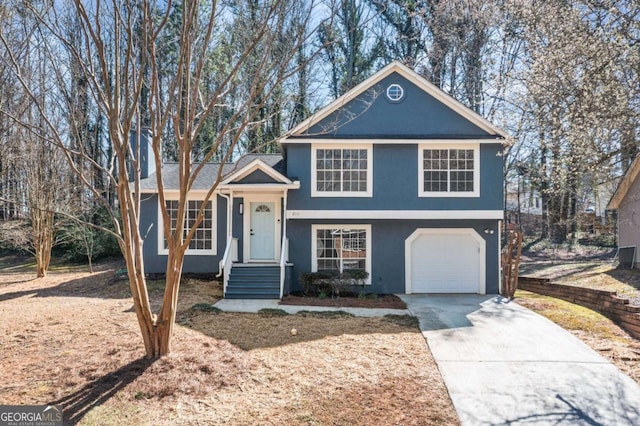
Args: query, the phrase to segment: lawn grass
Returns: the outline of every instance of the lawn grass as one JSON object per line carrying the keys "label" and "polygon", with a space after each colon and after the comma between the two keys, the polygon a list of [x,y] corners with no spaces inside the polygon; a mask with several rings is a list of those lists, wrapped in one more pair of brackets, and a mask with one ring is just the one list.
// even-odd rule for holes
{"label": "lawn grass", "polygon": [[555,283],[617,292],[619,294],[629,296],[640,296],[640,270],[634,269],[630,270],[618,268],[616,264],[610,261],[594,260],[564,262],[560,261],[550,262],[529,262],[521,265],[520,276],[524,276],[550,279]]}
{"label": "lawn grass", "polygon": [[577,330],[596,334],[604,338],[619,341],[625,341],[625,339],[611,327],[612,321],[603,315],[591,309],[559,299],[521,290],[517,290],[516,295],[517,301],[527,303],[534,308],[536,312],[546,317],[567,330]]}
{"label": "lawn grass", "polygon": [[[358,318],[342,315],[277,315],[239,314],[213,311],[208,307],[221,297],[221,284],[188,278],[181,284],[173,353],[155,362],[146,362],[136,318],[132,310],[127,281],[114,281],[114,273],[121,265],[99,266],[103,269],[93,274],[80,270],[53,272],[46,278],[35,280],[27,273],[0,273],[0,315],[10,320],[0,322],[0,361],[0,400],[5,404],[61,404],[68,424],[111,425],[233,424],[340,425],[400,424],[407,425],[438,424],[458,424],[458,420],[437,367],[416,324],[402,318]],[[158,306],[164,286],[163,280],[149,281],[149,292],[154,306]]]}

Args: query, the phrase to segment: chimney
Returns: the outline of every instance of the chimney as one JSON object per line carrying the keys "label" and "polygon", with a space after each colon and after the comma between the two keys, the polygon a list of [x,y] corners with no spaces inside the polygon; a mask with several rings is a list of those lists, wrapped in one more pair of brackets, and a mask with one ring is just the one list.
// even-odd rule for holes
{"label": "chimney", "polygon": [[[142,128],[140,131],[140,156],[139,165],[141,173],[139,178],[144,179],[155,173],[156,169],[155,165],[155,161],[152,144],[151,132],[149,128]],[[137,154],[138,141],[137,140],[137,130],[132,128],[130,136],[130,142],[134,156]]]}

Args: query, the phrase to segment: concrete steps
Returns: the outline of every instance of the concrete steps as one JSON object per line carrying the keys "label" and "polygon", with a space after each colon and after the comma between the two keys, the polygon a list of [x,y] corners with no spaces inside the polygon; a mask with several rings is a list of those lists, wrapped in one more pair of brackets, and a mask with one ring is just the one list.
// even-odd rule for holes
{"label": "concrete steps", "polygon": [[280,299],[280,267],[277,265],[262,265],[258,266],[250,265],[235,265],[232,267],[224,298],[230,299]]}

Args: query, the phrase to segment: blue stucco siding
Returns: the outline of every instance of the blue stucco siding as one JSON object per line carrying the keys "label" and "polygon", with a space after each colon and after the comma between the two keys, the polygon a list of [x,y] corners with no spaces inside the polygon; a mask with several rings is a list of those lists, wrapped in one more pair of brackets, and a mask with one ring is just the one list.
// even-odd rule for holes
{"label": "blue stucco siding", "polygon": [[[140,229],[144,237],[143,251],[145,263],[145,271],[148,273],[164,273],[166,270],[166,265],[167,255],[158,255],[158,198],[157,194],[145,195],[141,203]],[[226,200],[221,197],[217,197],[216,248],[217,246],[216,255],[193,255],[189,254],[185,255],[183,271],[194,273],[217,273],[219,261],[223,257],[226,244]]]}
{"label": "blue stucco siding", "polygon": [[[436,99],[397,73],[392,73],[373,87],[355,98],[339,109],[310,128],[305,134],[318,138],[327,137],[353,138],[368,137],[390,137],[419,138],[423,137],[468,138],[494,137]],[[404,89],[404,98],[398,103],[389,102],[385,94],[386,88],[393,83],[400,84]]]}
{"label": "blue stucco siding", "polygon": [[[385,294],[405,293],[405,240],[418,228],[473,228],[486,242],[486,294],[494,294],[499,292],[499,286],[498,221],[494,220],[355,220],[288,220],[288,236],[290,240],[290,252],[289,259],[293,266],[291,291],[300,291],[299,276],[301,272],[308,272],[312,270],[312,225],[329,224],[350,225],[348,224],[371,225],[371,285],[366,286],[366,291]],[[495,230],[494,234],[486,234],[482,231],[486,228],[491,228]]]}
{"label": "blue stucco siding", "polygon": [[418,144],[389,144],[373,143],[373,197],[311,197],[311,144],[291,144],[287,146],[287,176],[296,176],[300,180],[301,188],[289,192],[288,208],[292,210],[503,210],[503,160],[501,143],[481,144],[479,152],[480,162],[480,197],[418,197],[418,177],[421,172],[418,160],[419,153]]}

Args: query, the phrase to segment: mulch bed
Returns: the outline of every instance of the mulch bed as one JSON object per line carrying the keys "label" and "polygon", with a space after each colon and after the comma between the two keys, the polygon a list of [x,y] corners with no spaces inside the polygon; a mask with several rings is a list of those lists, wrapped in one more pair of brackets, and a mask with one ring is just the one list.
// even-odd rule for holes
{"label": "mulch bed", "polygon": [[308,297],[292,295],[288,295],[283,298],[280,304],[285,305],[317,306],[328,307],[344,307],[367,308],[402,309],[406,309],[406,305],[401,299],[394,295],[379,295],[375,298],[367,297],[353,297],[343,296],[335,298],[326,298],[322,299],[317,297]]}

